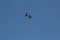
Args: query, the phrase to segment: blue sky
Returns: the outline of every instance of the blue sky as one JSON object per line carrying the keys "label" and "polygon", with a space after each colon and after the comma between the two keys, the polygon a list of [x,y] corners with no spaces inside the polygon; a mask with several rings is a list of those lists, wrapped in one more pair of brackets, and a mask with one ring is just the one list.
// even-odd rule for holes
{"label": "blue sky", "polygon": [[[0,0],[0,40],[60,40],[60,0]],[[32,20],[28,19],[29,18],[24,17],[24,15],[26,11],[30,13],[32,17]]]}

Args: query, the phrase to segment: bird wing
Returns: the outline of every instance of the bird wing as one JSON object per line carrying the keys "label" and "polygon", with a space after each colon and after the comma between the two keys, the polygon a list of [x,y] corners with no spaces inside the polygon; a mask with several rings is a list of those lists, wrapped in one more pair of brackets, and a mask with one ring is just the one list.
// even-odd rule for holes
{"label": "bird wing", "polygon": [[30,14],[29,17],[30,18],[32,18]]}

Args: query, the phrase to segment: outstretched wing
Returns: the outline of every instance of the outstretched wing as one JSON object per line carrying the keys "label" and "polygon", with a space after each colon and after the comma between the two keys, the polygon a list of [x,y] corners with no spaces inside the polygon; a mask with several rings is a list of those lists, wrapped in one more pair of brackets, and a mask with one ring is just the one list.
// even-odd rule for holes
{"label": "outstretched wing", "polygon": [[32,18],[30,14],[29,17],[30,18]]}
{"label": "outstretched wing", "polygon": [[28,13],[25,13],[25,16],[28,17]]}
{"label": "outstretched wing", "polygon": [[28,16],[27,12],[25,15],[26,16]]}

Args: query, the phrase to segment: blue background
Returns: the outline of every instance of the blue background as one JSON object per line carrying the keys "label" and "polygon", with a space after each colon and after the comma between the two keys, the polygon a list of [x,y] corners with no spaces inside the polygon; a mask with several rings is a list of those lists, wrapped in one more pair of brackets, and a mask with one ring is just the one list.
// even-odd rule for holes
{"label": "blue background", "polygon": [[[0,40],[60,40],[60,0],[0,0]],[[31,20],[27,18],[24,16],[25,12],[29,12],[31,14],[32,18]]]}

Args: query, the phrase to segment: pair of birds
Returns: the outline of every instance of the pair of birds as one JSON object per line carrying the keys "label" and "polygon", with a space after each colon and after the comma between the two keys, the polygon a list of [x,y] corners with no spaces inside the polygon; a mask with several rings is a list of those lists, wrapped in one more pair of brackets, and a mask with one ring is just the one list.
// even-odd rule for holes
{"label": "pair of birds", "polygon": [[25,12],[25,16],[31,19],[32,17],[30,14],[26,13]]}

